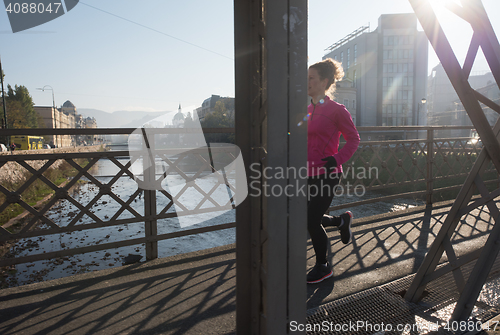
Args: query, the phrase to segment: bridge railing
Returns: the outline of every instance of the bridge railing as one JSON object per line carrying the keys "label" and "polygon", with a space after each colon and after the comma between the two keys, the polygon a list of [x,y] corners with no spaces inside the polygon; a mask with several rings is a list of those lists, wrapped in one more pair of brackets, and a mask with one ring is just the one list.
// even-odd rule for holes
{"label": "bridge railing", "polygon": [[[215,178],[209,188],[199,185],[197,180],[217,170],[214,165],[214,158],[224,161],[234,159],[234,152],[223,147],[214,148],[209,158],[205,153],[195,151],[170,153],[171,149],[159,150],[156,158],[167,168],[162,171],[155,171],[155,178],[172,174],[186,183],[174,192],[170,189],[146,190],[130,180],[142,179],[148,171],[134,171],[134,164],[147,157],[132,157],[128,151],[64,152],[57,150],[40,153],[25,151],[0,156],[0,170],[10,164],[22,167],[25,172],[20,181],[16,183],[1,181],[0,186],[0,217],[5,219],[10,211],[22,209],[27,214],[22,225],[10,226],[2,222],[0,229],[0,243],[12,243],[17,240],[58,235],[103,228],[121,229],[130,224],[144,224],[144,236],[136,237],[115,241],[111,238],[104,238],[91,245],[79,245],[72,248],[65,245],[54,245],[54,250],[20,256],[0,259],[0,266],[5,266],[141,244],[145,245],[147,259],[158,258],[158,241],[236,227],[236,222],[209,225],[158,233],[158,221],[192,214],[209,213],[231,210],[235,207],[234,199],[222,202],[216,197],[217,192],[232,192],[234,180],[230,178]],[[370,197],[353,197],[351,202],[332,207],[331,210],[400,198],[421,197],[429,204],[440,194],[458,189],[481,149],[481,142],[475,137],[458,137],[436,138],[434,132],[446,130],[467,130],[471,127],[404,127],[404,136],[424,137],[419,139],[387,140],[382,138],[399,134],[402,128],[386,127],[359,127],[363,140],[354,156],[344,166],[344,176],[341,187],[355,195],[361,189],[373,192]],[[129,135],[136,129],[31,129],[27,130],[0,130],[0,136],[21,135]],[[45,201],[38,204],[27,201],[25,193],[37,183],[42,183],[50,189]],[[49,175],[55,165],[60,170],[60,164],[65,164],[73,173],[65,180],[52,180]],[[186,189],[195,189],[202,199],[193,205],[185,196]],[[103,160],[115,170],[111,175],[95,174]],[[70,207],[73,211],[63,217],[56,215],[62,203]],[[234,128],[205,129],[205,133],[233,133]],[[486,173],[491,173],[490,183],[498,183],[498,175],[490,168]],[[95,207],[106,203],[106,214],[102,215]],[[172,133],[181,134],[187,131],[180,129],[165,129]],[[196,169],[185,168],[196,161]],[[124,187],[119,181],[131,181]]]}
{"label": "bridge railing", "polygon": [[[384,201],[392,201],[396,199],[415,199],[430,204],[436,201],[453,199],[464,181],[482,148],[482,144],[480,139],[469,135],[473,127],[463,126],[440,126],[418,127],[358,127],[361,137],[371,139],[361,141],[359,148],[350,160],[343,165],[344,172],[340,185],[340,194],[348,195],[349,201],[329,208],[333,211],[340,209]],[[487,184],[499,184],[499,177],[492,165],[485,170]],[[452,133],[465,134],[470,136],[459,136],[449,137]],[[399,138],[408,139],[388,140],[382,138]],[[444,133],[447,137],[442,137]]]}
{"label": "bridge railing", "polygon": [[[0,229],[0,243],[11,243],[20,239],[30,239],[96,229],[116,227],[117,230],[127,225],[144,222],[144,236],[115,241],[108,235],[108,243],[98,243],[71,248],[65,245],[57,246],[52,251],[12,258],[0,259],[0,266],[5,266],[141,244],[145,245],[147,259],[158,258],[158,241],[236,227],[234,222],[200,227],[159,234],[157,228],[157,220],[170,219],[185,215],[226,211],[234,208],[233,198],[227,201],[227,195],[233,186],[230,177],[221,178],[215,167],[222,162],[230,162],[234,157],[234,150],[223,146],[211,147],[209,154],[202,150],[185,150],[181,143],[173,143],[174,150],[157,148],[155,152],[155,169],[144,168],[148,159],[148,151],[136,151],[134,156],[127,150],[119,151],[72,152],[63,148],[38,152],[24,151],[15,151],[13,155],[8,154],[0,155],[0,169],[11,170],[22,167],[23,175],[15,184],[4,178],[0,186],[0,216],[20,207],[29,214],[19,228],[2,222]],[[17,134],[30,135],[125,135],[132,134],[136,129],[31,129],[27,130],[3,130],[0,134],[6,136]],[[175,174],[185,185],[174,193],[160,186],[156,189],[141,189],[136,181],[123,185],[119,183],[125,179],[143,182],[146,174],[159,184],[170,174]],[[49,195],[42,204],[35,205],[26,199],[28,191],[41,182],[50,189]],[[61,162],[73,172],[63,183],[49,178],[51,170],[61,169]],[[186,196],[188,189],[197,191],[201,198],[200,203],[192,204]],[[195,183],[197,178],[206,180],[206,174],[214,174],[208,189]],[[161,133],[182,134],[177,139],[190,132],[184,129],[162,129]],[[233,128],[204,129],[204,133],[232,133]],[[111,175],[99,173],[99,164],[106,160],[106,171],[113,171]],[[221,201],[216,193],[221,191],[226,193],[226,201]],[[62,214],[56,215],[59,207],[73,208]],[[95,207],[103,205],[107,208],[101,215]],[[80,193],[71,191],[80,187]],[[83,186],[86,194],[82,196]]]}

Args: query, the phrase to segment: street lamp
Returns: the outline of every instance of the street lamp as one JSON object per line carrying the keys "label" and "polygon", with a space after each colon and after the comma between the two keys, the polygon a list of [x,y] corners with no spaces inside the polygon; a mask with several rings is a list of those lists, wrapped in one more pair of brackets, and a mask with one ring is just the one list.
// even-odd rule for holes
{"label": "street lamp", "polygon": [[[53,88],[49,85],[46,85],[42,88],[37,88],[37,90],[45,91],[47,89],[52,91],[52,98],[53,102],[52,109],[52,117],[54,121],[54,129],[58,128],[57,127],[57,121],[55,115],[55,109],[56,109],[54,96],[54,92]],[[56,148],[57,146],[57,135],[54,135],[55,143]]]}
{"label": "street lamp", "polygon": [[[417,126],[420,126],[420,108],[421,104],[423,107],[426,102],[426,98],[422,98],[420,102],[418,103],[417,108]],[[419,130],[416,132],[419,133]],[[416,137],[419,138],[419,136]]]}
{"label": "street lamp", "polygon": [[[6,130],[8,128],[7,121],[7,115],[5,97],[4,85],[3,76],[3,72],[1,64],[1,59],[0,62],[0,79],[2,95],[3,114],[4,116],[3,120],[2,129],[4,126]],[[7,143],[11,144],[10,143],[10,137],[8,136],[6,136]]]}

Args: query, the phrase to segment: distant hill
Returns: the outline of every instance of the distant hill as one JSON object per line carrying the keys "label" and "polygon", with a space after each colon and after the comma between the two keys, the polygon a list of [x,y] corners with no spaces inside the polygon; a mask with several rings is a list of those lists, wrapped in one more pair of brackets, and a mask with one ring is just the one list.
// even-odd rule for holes
{"label": "distant hill", "polygon": [[163,112],[154,112],[132,111],[117,111],[110,113],[95,109],[78,108],[77,112],[85,117],[92,117],[96,119],[97,125],[100,128],[132,128],[141,127],[145,123],[157,117],[167,113],[167,111]]}

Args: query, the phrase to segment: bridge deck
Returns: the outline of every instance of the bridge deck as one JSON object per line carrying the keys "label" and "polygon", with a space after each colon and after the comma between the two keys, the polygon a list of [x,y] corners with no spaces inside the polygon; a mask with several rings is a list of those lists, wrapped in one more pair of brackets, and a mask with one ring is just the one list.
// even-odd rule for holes
{"label": "bridge deck", "polygon": [[[188,334],[235,334],[236,279],[235,245],[230,245],[212,249],[136,264],[8,289],[0,290],[0,334],[7,334]],[[365,290],[391,282],[415,272],[438,231],[451,203],[434,204],[432,211],[423,207],[355,220],[353,226],[354,242],[346,246],[341,243],[337,232],[333,230],[329,232],[331,243],[331,262],[334,267],[334,278],[314,286],[308,286],[307,303],[309,311],[355,296]],[[466,253],[482,246],[493,223],[485,207],[465,217],[460,226],[460,232],[455,239],[457,254]],[[308,267],[314,264],[312,246],[308,244]]]}

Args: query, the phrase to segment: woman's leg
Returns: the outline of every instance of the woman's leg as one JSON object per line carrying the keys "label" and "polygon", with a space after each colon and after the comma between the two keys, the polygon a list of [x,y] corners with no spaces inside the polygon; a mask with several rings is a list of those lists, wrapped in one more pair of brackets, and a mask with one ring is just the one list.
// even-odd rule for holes
{"label": "woman's leg", "polygon": [[339,182],[339,177],[327,177],[324,175],[320,177],[310,177],[308,180],[308,229],[316,256],[316,264],[323,264],[327,263],[326,254],[327,256],[328,240],[327,235],[321,223],[325,213],[330,206],[334,195],[334,188]]}

